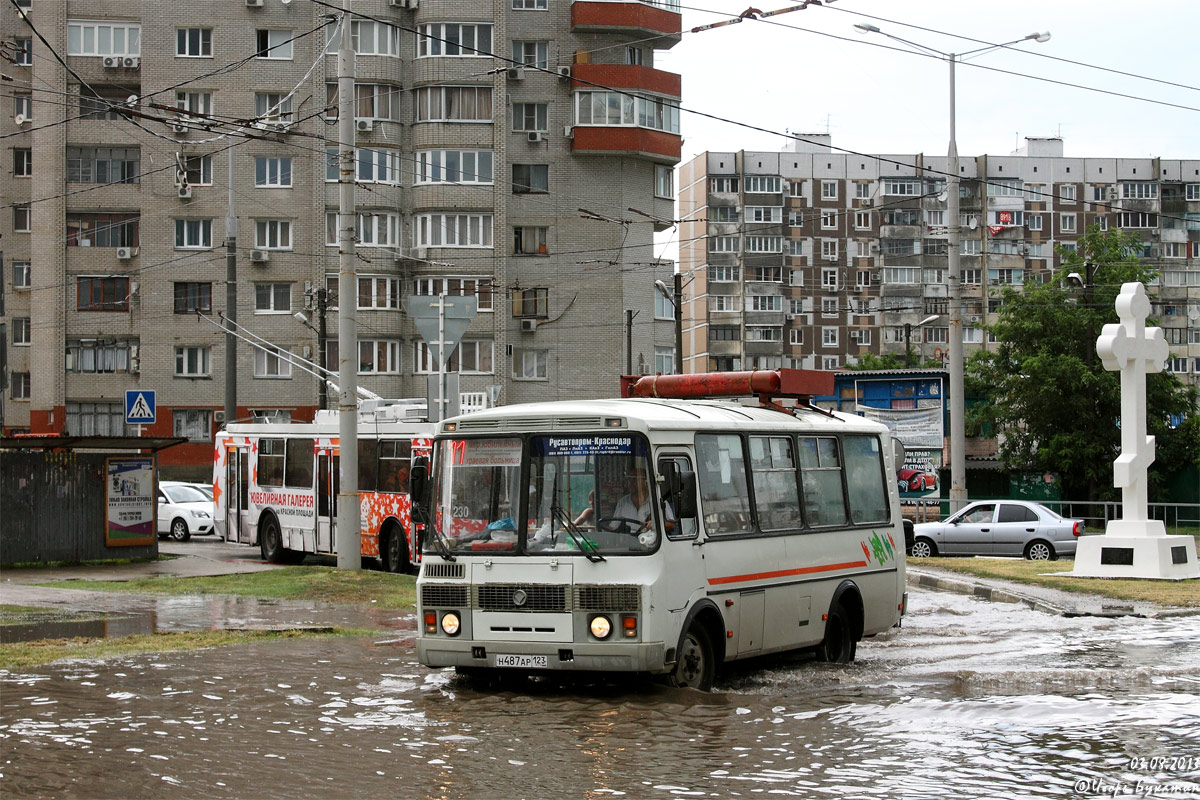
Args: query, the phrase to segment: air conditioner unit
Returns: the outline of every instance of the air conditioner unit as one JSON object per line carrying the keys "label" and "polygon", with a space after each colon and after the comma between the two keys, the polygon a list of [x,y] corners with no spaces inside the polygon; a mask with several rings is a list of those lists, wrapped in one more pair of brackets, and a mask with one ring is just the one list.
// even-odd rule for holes
{"label": "air conditioner unit", "polygon": [[122,66],[125,68],[136,69],[140,68],[140,57],[124,57],[122,60]]}
{"label": "air conditioner unit", "polygon": [[224,410],[214,410],[213,415],[213,419],[215,423],[219,424],[223,424],[226,418]]}
{"label": "air conditioner unit", "polygon": [[18,126],[22,126],[28,121],[28,117],[24,114],[16,114],[14,118],[14,123]]}
{"label": "air conditioner unit", "polygon": [[373,131],[374,123],[373,119],[356,119],[356,130],[359,132],[369,132]]}
{"label": "air conditioner unit", "polygon": [[122,58],[115,56],[105,56],[103,59],[103,66],[110,69],[114,68],[118,68],[122,66]]}
{"label": "air conditioner unit", "polygon": [[251,262],[256,263],[265,263],[269,262],[270,256],[269,251],[253,249],[255,250],[251,250],[250,257]]}
{"label": "air conditioner unit", "polygon": [[193,187],[189,185],[178,186],[178,197],[181,199],[192,199]]}
{"label": "air conditioner unit", "polygon": [[790,314],[786,314],[786,319],[790,321],[792,321],[796,320],[798,315],[796,314],[788,313]]}
{"label": "air conditioner unit", "polygon": [[536,143],[544,141],[544,134],[539,131],[528,131],[527,134],[527,140],[532,143]]}
{"label": "air conditioner unit", "polygon": [[129,359],[129,373],[136,374],[140,373],[140,358],[132,354]]}
{"label": "air conditioner unit", "polygon": [[571,66],[558,66],[557,68],[558,76],[563,79],[569,79],[571,76]]}
{"label": "air conditioner unit", "polygon": [[263,0],[245,0],[246,7],[250,7],[261,8],[263,5]]}
{"label": "air conditioner unit", "polygon": [[568,126],[564,126],[564,137],[568,139],[573,139],[573,132],[574,126],[566,125]]}
{"label": "air conditioner unit", "polygon": [[129,247],[118,247],[116,250],[116,257],[120,260],[130,260],[136,253],[136,249]]}
{"label": "air conditioner unit", "polygon": [[189,127],[183,120],[172,123],[172,129],[175,134],[185,134],[189,131]]}
{"label": "air conditioner unit", "polygon": [[519,81],[525,78],[525,67],[513,67],[506,70],[506,76],[508,80]]}
{"label": "air conditioner unit", "polygon": [[537,319],[521,319],[521,332],[526,333],[530,333],[535,332],[538,324]]}
{"label": "air conditioner unit", "polygon": [[281,133],[285,133],[290,130],[292,123],[287,121],[269,121],[266,125],[267,130],[269,130]]}

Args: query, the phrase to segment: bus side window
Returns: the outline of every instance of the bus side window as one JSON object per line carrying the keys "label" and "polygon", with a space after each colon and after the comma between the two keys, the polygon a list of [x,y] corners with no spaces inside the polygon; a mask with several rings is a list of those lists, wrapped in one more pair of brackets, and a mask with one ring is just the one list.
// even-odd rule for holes
{"label": "bus side window", "polygon": [[706,532],[713,534],[745,532],[750,530],[750,512],[746,478],[746,466],[743,454],[741,438],[735,434],[698,434],[696,438],[698,464],[697,475]]}
{"label": "bus side window", "polygon": [[259,441],[257,480],[258,486],[271,487],[279,487],[283,485],[285,440],[272,438],[264,438]]}
{"label": "bus side window", "polygon": [[798,441],[800,457],[805,517],[807,523],[814,526],[846,524],[846,505],[843,493],[841,464],[835,437],[801,437]]}
{"label": "bus side window", "polygon": [[843,441],[851,519],[853,523],[885,522],[891,520],[882,462],[882,452],[878,438],[873,436],[844,436]]}
{"label": "bus side window", "polygon": [[309,438],[288,439],[286,451],[286,467],[284,482],[286,486],[300,488],[311,488],[313,484],[314,440]]}
{"label": "bus side window", "polygon": [[766,531],[801,527],[801,516],[796,476],[796,466],[791,438],[784,436],[751,436],[750,440],[751,462],[755,493],[756,509],[760,528]]}

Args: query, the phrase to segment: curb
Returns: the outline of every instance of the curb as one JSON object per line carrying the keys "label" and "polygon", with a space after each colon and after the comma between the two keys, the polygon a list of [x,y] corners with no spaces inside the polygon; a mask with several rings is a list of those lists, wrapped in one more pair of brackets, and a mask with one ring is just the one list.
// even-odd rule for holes
{"label": "curb", "polygon": [[985,584],[959,578],[951,578],[908,568],[906,572],[906,582],[910,585],[975,596],[993,602],[1019,603],[1033,609],[1061,616],[1073,615],[1074,612],[1038,598],[1020,594]]}

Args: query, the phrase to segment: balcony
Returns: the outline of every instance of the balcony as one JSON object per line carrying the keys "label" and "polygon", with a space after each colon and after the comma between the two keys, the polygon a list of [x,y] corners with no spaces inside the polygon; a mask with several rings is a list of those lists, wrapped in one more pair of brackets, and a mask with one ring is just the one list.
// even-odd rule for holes
{"label": "balcony", "polygon": [[619,33],[644,38],[659,35],[649,43],[656,49],[669,49],[680,41],[682,23],[681,14],[658,6],[640,2],[592,2],[584,0],[578,0],[571,5],[572,32]]}
{"label": "balcony", "polygon": [[[638,65],[578,63],[572,66],[572,89],[612,88],[643,91],[676,99],[681,98],[681,75]],[[600,3],[596,5],[609,5],[606,3]]]}
{"label": "balcony", "polygon": [[644,128],[630,127],[575,126],[572,132],[572,152],[576,154],[607,155],[629,155],[641,157],[664,164],[677,164],[681,158],[682,140],[679,135]]}

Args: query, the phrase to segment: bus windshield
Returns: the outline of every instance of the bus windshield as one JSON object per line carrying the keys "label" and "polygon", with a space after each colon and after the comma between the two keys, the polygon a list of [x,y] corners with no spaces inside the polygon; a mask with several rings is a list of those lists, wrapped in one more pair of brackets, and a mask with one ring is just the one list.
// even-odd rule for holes
{"label": "bus windshield", "polygon": [[611,434],[537,435],[524,442],[516,437],[447,439],[437,441],[433,498],[434,522],[452,553],[487,552],[514,554],[558,553],[592,558],[650,552],[659,546],[661,525],[674,525],[670,508],[655,507],[653,474],[645,440],[627,433]]}

